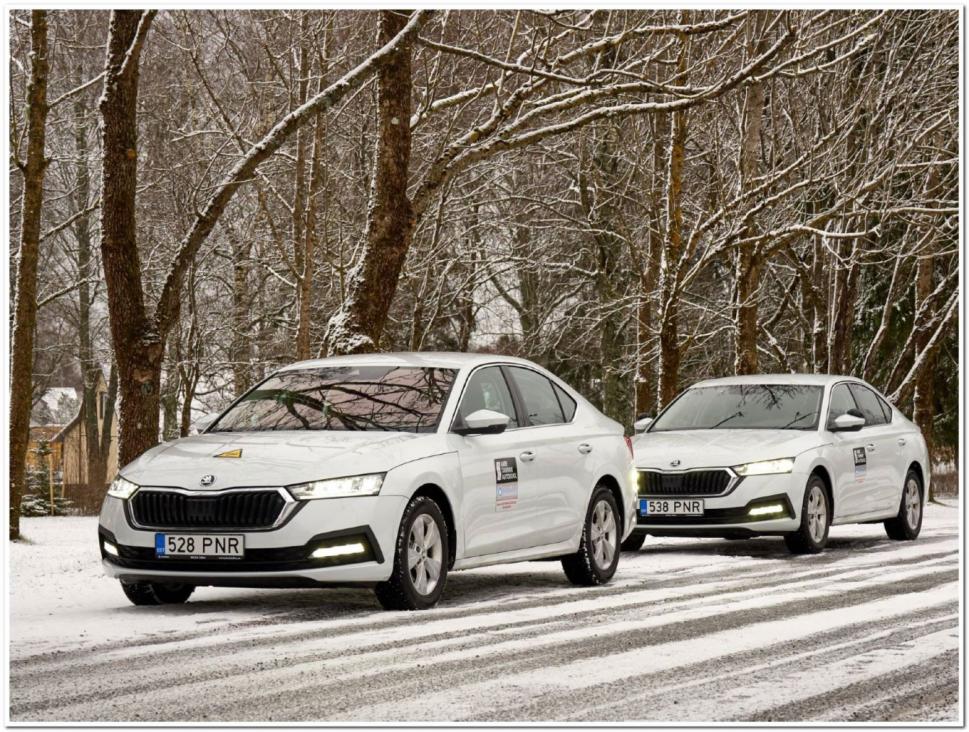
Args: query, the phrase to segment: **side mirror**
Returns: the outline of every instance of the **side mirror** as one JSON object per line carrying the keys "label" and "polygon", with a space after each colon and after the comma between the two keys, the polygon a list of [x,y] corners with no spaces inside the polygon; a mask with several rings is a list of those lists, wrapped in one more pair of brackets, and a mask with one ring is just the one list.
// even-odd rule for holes
{"label": "side mirror", "polygon": [[864,417],[849,412],[841,415],[835,419],[833,431],[857,431],[864,427],[866,421]]}
{"label": "side mirror", "polygon": [[217,413],[204,414],[191,425],[190,434],[200,434],[206,430],[210,426],[211,426],[220,415]]}
{"label": "side mirror", "polygon": [[461,435],[482,434],[498,434],[504,432],[509,423],[510,419],[507,415],[487,409],[480,409],[463,418],[463,425],[455,428],[454,432]]}
{"label": "side mirror", "polygon": [[651,425],[654,420],[652,417],[646,416],[642,416],[634,422],[634,430],[637,434],[645,432],[647,428]]}

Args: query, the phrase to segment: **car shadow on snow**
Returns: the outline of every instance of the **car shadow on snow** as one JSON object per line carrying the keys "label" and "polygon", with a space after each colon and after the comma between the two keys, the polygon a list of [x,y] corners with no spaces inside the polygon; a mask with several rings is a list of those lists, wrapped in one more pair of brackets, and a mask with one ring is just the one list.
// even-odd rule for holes
{"label": "car shadow on snow", "polygon": [[[780,559],[789,560],[797,556],[790,553],[781,537],[759,537],[747,539],[698,539],[694,542],[686,543],[646,545],[639,553],[653,556],[672,555],[712,555],[743,558],[762,559]],[[870,536],[862,537],[841,537],[831,536],[823,552],[819,555],[805,555],[809,556],[826,557],[832,561],[837,560],[843,552],[857,553],[858,551],[889,549],[898,545],[885,537]]]}

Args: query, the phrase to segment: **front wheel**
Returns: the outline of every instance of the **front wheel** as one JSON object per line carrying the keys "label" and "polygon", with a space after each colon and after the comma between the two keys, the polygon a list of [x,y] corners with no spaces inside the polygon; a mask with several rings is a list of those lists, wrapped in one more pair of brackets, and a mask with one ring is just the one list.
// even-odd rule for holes
{"label": "front wheel", "polygon": [[166,604],[178,604],[185,603],[194,591],[196,587],[188,584],[174,583],[132,582],[121,582],[122,589],[128,599],[136,606],[154,606]]}
{"label": "front wheel", "polygon": [[896,541],[913,540],[917,538],[921,530],[923,507],[921,482],[915,471],[910,470],[907,474],[898,512],[895,517],[884,522],[886,532],[889,538]]}
{"label": "front wheel", "polygon": [[429,608],[436,604],[443,591],[447,577],[449,552],[447,526],[442,511],[434,500],[426,496],[417,496],[411,500],[405,509],[397,538],[393,570],[390,578],[376,586],[375,593],[380,604],[387,610],[417,610]]}
{"label": "front wheel", "polygon": [[611,491],[600,483],[594,491],[588,508],[578,552],[562,558],[562,564],[566,575],[573,584],[583,586],[593,586],[607,583],[615,573],[619,557],[619,514],[616,502]]}
{"label": "front wheel", "polygon": [[802,507],[800,525],[797,531],[787,534],[784,538],[790,552],[796,554],[818,553],[822,551],[827,542],[831,515],[827,492],[823,481],[818,475],[812,475],[806,485]]}

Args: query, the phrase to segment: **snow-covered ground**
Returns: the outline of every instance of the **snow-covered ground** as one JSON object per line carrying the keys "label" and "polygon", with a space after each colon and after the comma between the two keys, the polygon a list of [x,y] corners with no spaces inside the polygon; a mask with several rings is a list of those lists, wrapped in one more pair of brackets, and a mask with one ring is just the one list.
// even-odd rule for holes
{"label": "snow-covered ground", "polygon": [[361,721],[668,720],[918,720],[959,720],[959,508],[950,500],[948,506],[929,505],[921,538],[912,544],[887,541],[881,525],[834,527],[828,550],[823,555],[792,558],[778,539],[744,541],[649,539],[641,553],[623,555],[615,581],[604,588],[574,588],[567,583],[557,562],[537,562],[454,573],[439,607],[423,613],[385,613],[365,590],[240,590],[200,588],[187,605],[138,609],[129,605],[116,583],[100,575],[95,518],[37,518],[24,521],[25,543],[11,545],[11,720]]}

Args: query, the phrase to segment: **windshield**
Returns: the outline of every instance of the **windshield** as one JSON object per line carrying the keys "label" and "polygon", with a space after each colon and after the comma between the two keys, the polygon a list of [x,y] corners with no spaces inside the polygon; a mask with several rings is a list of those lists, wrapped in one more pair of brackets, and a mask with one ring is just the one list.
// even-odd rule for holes
{"label": "windshield", "polygon": [[810,430],[817,427],[823,388],[818,386],[771,384],[727,385],[692,388],[683,393],[660,415],[650,428],[649,432],[664,431],[712,429],[787,429]]}
{"label": "windshield", "polygon": [[405,367],[365,366],[361,367],[329,367],[282,372],[270,377],[246,395],[221,416],[208,432],[295,430],[372,430],[414,432],[431,432],[435,430],[456,373],[454,369]]}

